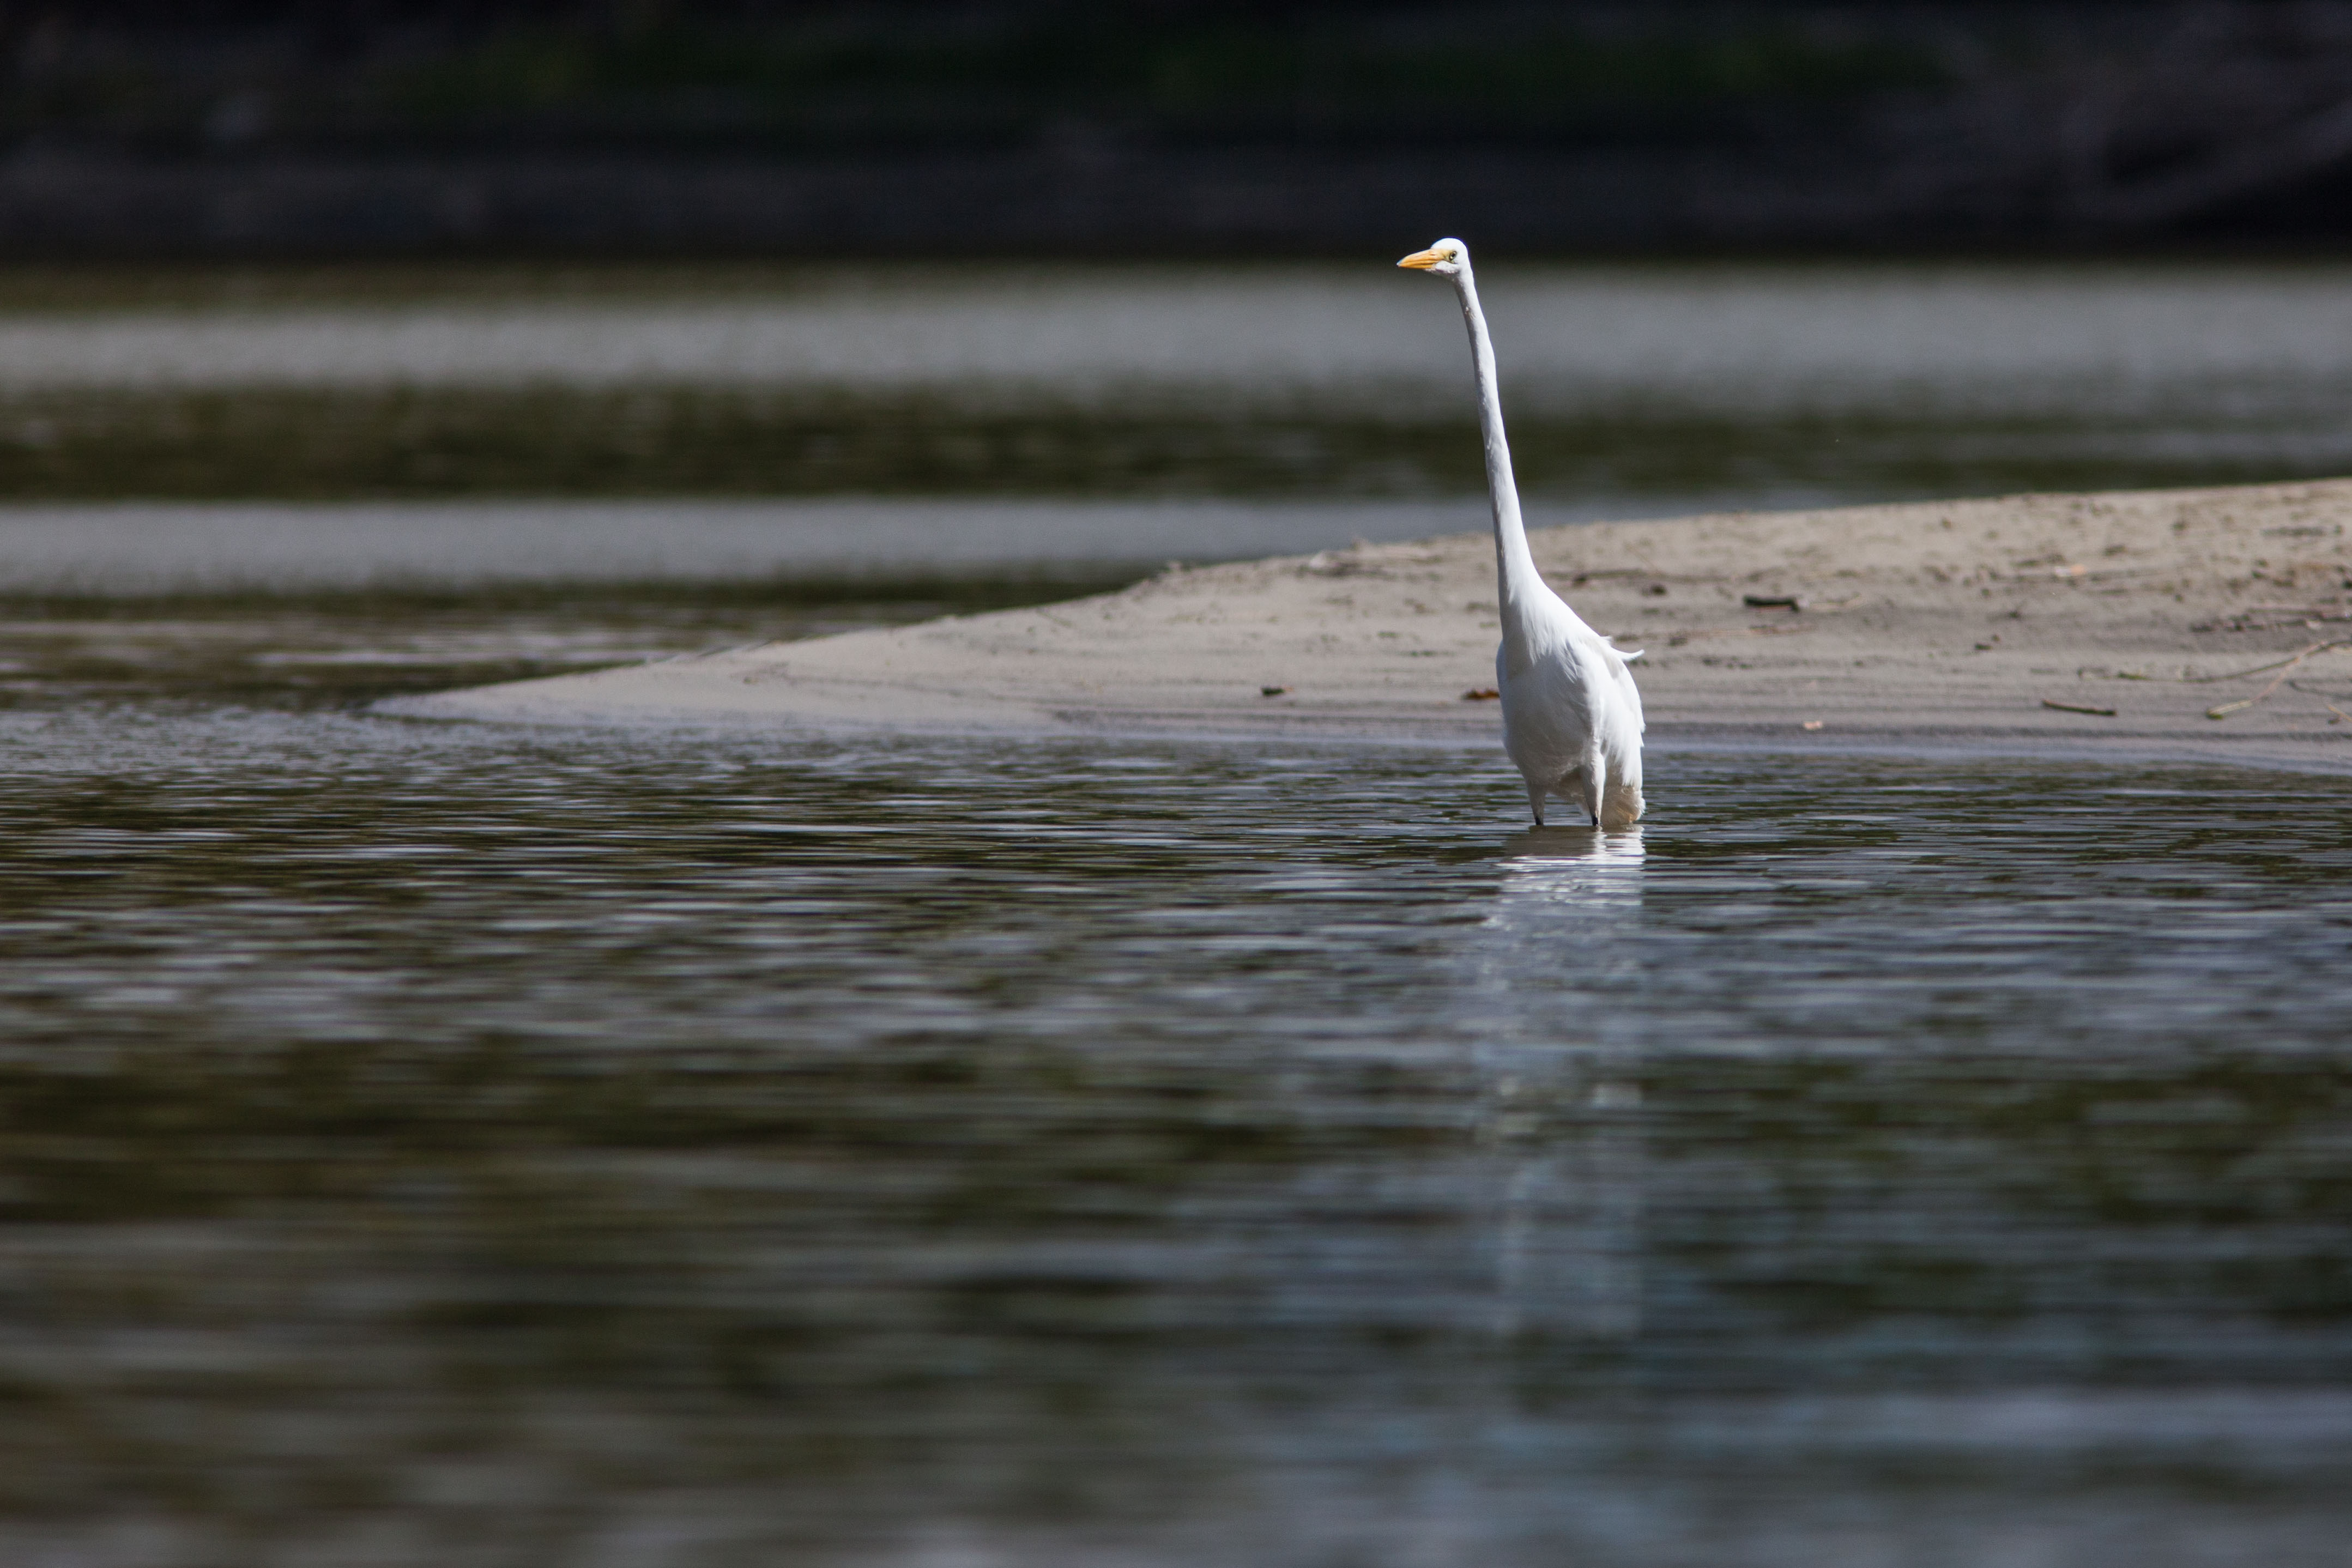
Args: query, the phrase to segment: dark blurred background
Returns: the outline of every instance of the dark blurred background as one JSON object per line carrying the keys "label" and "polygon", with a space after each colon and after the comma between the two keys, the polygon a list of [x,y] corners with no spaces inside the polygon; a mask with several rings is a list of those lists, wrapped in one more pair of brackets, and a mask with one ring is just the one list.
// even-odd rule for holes
{"label": "dark blurred background", "polygon": [[1355,253],[1456,228],[1525,252],[2063,250],[2321,245],[2352,230],[2352,5],[2319,0],[1844,5],[1783,0],[1581,5],[1077,4],[1056,0],[802,5],[739,0],[345,0],[300,4],[88,0],[0,6],[0,255],[23,258],[739,253],[1198,255],[1236,246],[1287,254]]}

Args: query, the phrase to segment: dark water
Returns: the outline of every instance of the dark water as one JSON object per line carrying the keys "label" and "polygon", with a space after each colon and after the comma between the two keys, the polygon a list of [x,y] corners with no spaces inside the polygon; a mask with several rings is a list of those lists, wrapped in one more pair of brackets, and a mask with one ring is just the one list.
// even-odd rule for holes
{"label": "dark water", "polygon": [[2352,787],[2336,779],[2191,769],[1660,754],[1645,832],[1523,831],[1517,788],[1496,754],[1077,740],[998,743],[460,727],[372,716],[364,700],[400,689],[921,608],[691,605],[658,596],[379,602],[346,594],[82,606],[72,622],[23,605],[0,643],[16,666],[0,730],[0,1558],[36,1564],[2311,1564],[2341,1563],[2352,1506]]}

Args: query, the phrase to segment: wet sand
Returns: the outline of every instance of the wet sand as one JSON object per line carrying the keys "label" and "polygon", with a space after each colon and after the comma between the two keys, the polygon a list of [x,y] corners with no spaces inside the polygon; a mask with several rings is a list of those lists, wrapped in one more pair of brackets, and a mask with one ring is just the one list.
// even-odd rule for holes
{"label": "wet sand", "polygon": [[[2201,490],[2047,496],[1572,526],[1538,531],[1534,553],[1547,578],[1592,625],[1646,653],[1637,666],[1654,747],[1870,748],[2216,760],[2352,773],[2352,480]],[[415,698],[388,705],[409,715],[534,722],[736,723],[980,733],[1121,732],[1475,744],[1497,735],[1495,704],[1465,695],[1491,686],[1496,631],[1492,542],[1480,533],[1163,573],[1121,591],[1066,602]]]}

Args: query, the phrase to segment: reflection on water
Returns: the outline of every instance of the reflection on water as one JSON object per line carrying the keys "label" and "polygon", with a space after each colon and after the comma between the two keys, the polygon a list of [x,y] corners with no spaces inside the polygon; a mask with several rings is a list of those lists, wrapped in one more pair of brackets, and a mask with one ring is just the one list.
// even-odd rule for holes
{"label": "reflection on water", "polygon": [[[94,683],[20,640],[19,697],[0,715],[0,1557],[96,1563],[2333,1563],[2352,1521],[2340,1479],[2352,1461],[2352,1087],[2342,1022],[2352,1001],[2352,794],[2339,780],[2201,771],[1658,756],[1643,832],[1525,831],[1523,793],[1498,754],[503,730],[378,719],[351,703],[425,678],[430,663],[370,663],[391,626],[328,599],[246,606],[251,632]],[[466,659],[497,646],[495,613],[473,605]]]}
{"label": "reflection on water", "polygon": [[[1480,996],[1491,1010],[1477,1019],[1475,1055],[1492,1105],[1480,1134],[1491,1145],[1500,1197],[1494,1220],[1496,1330],[1499,1337],[1530,1334],[1625,1341],[1641,1326],[1642,1101],[1639,1049],[1611,1050],[1611,1019],[1556,1017],[1561,965],[1597,977],[1631,961],[1619,938],[1641,916],[1645,829],[1615,832],[1570,828],[1532,829],[1506,841],[1503,874],[1479,945]],[[1562,1033],[1572,1027],[1586,1037],[1582,1051],[1562,1051]]]}
{"label": "reflection on water", "polygon": [[1590,828],[1533,827],[1514,837],[1507,847],[1515,852],[1506,864],[1509,879],[1493,923],[1501,925],[1536,915],[1542,905],[1567,904],[1580,910],[1639,912],[1646,829],[1638,825],[1628,830],[1605,832]]}

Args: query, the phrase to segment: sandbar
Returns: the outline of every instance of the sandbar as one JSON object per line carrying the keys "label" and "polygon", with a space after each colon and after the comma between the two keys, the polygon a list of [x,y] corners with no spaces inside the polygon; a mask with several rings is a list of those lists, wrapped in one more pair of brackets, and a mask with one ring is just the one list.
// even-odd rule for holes
{"label": "sandbar", "polygon": [[[1532,549],[1547,579],[1594,626],[1635,649],[1653,747],[1916,750],[2223,762],[2352,774],[2352,479],[2191,490],[2048,495],[1565,526],[1536,531]],[[404,715],[545,724],[679,723],[969,734],[1120,733],[1400,743],[1492,743],[1499,725],[1490,689],[1497,630],[1491,539],[1475,533],[1162,572],[1121,591],[1055,603],[409,698],[385,706]]]}

